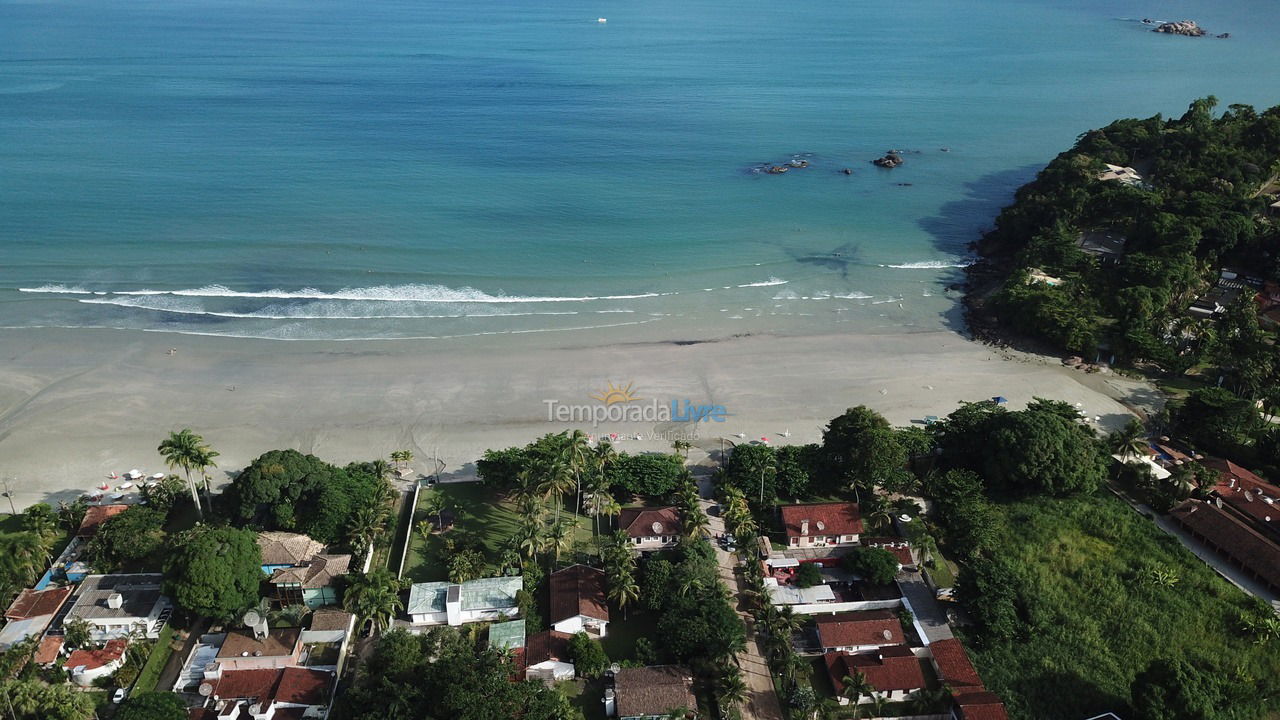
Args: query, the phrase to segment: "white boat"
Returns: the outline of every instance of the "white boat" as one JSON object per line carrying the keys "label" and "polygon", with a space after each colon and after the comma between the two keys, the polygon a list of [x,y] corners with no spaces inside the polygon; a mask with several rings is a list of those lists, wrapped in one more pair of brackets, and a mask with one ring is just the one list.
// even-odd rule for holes
{"label": "white boat", "polygon": [[602,17],[601,17],[597,19],[597,22],[601,24],[607,23],[607,19]]}

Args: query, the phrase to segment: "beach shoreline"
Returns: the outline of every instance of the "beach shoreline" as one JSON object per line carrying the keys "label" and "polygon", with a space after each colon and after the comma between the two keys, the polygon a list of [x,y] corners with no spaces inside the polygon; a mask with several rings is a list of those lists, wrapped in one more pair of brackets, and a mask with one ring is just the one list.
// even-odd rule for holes
{"label": "beach shoreline", "polygon": [[0,330],[0,476],[11,478],[15,506],[71,499],[102,483],[107,474],[138,468],[150,473],[165,470],[155,449],[168,432],[190,426],[220,452],[215,485],[268,449],[294,448],[336,463],[385,457],[395,449],[412,449],[416,468],[430,473],[433,457],[439,456],[446,475],[466,476],[484,450],[522,444],[569,425],[548,420],[548,401],[584,405],[609,385],[632,385],[638,398],[724,405],[726,419],[689,426],[619,423],[583,428],[595,434],[618,433],[621,451],[669,450],[671,433],[697,432],[696,446],[711,450],[726,442],[761,439],[778,444],[816,442],[825,423],[851,405],[867,404],[898,425],[922,422],[925,415],[946,415],[961,402],[1004,396],[1017,408],[1036,395],[1077,403],[1106,430],[1127,421],[1131,414],[1118,399],[1150,398],[1152,391],[1141,383],[1110,376],[1090,376],[1063,367],[1053,358],[1022,355],[988,347],[946,330],[893,335],[746,336],[709,342],[615,344],[596,347],[535,348],[492,343],[464,347],[425,343],[287,343],[110,331]]}

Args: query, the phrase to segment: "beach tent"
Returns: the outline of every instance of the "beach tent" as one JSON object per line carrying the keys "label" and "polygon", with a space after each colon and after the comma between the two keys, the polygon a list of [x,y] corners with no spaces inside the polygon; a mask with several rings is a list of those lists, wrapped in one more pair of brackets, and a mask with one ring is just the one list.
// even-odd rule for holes
{"label": "beach tent", "polygon": [[991,399],[998,405],[1007,403],[1007,399],[1002,396],[996,396]]}

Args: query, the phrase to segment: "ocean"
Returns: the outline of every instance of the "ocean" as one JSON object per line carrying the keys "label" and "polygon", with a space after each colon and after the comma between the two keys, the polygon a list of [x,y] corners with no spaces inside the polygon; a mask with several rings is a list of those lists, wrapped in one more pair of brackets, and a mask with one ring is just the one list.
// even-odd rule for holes
{"label": "ocean", "polygon": [[[1179,114],[1200,95],[1264,107],[1280,102],[1280,5],[1235,1],[980,0],[969,2],[682,0],[413,1],[0,0],[0,327],[97,328],[282,340],[383,340],[518,336],[521,341],[573,345],[658,340],[703,340],[748,333],[915,332],[958,326],[956,283],[973,241],[1017,188],[1080,133],[1119,117]],[[1194,19],[1230,39],[1163,36],[1139,20]],[[889,149],[901,150],[906,164],[888,171],[870,163]],[[775,176],[760,168],[803,164]]]}

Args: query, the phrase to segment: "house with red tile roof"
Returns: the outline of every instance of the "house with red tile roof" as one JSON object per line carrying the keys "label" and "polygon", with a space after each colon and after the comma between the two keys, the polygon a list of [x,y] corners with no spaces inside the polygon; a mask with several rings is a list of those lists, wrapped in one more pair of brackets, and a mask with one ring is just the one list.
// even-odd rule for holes
{"label": "house with red tile roof", "polygon": [[881,647],[904,644],[904,638],[900,622],[895,614],[888,610],[871,610],[839,613],[815,616],[817,631],[821,648],[827,652],[839,651],[852,652],[873,651]]}
{"label": "house with red tile roof", "polygon": [[131,505],[125,504],[106,504],[89,506],[77,532],[77,536],[83,538],[89,538],[96,534],[98,530],[104,522],[128,509]]}
{"label": "house with red tile roof", "polygon": [[1169,514],[1170,518],[1195,537],[1212,548],[1242,570],[1274,590],[1280,591],[1280,548],[1268,538],[1234,513],[1219,507],[1215,503],[1189,499],[1174,507]]}
{"label": "house with red tile roof", "polygon": [[33,660],[37,665],[44,666],[52,665],[58,658],[63,647],[65,640],[63,636],[46,636],[41,639],[34,655]]}
{"label": "house with red tile roof", "polygon": [[675,507],[649,507],[623,508],[618,515],[619,529],[627,533],[633,550],[645,551],[661,549],[675,546],[681,534],[681,527],[679,513]]}
{"label": "house with red tile roof", "polygon": [[91,687],[93,680],[113,674],[122,664],[128,641],[122,637],[108,641],[103,648],[78,649],[71,653],[63,666],[69,672],[74,683],[83,687]]}
{"label": "house with red tile roof", "polygon": [[207,677],[200,687],[200,695],[209,698],[206,708],[215,710],[218,717],[262,717],[280,720],[287,718],[322,715],[330,700],[335,677],[333,672],[299,667],[278,669],[231,670],[217,672],[214,677]]}
{"label": "house with red tile roof", "polygon": [[71,588],[63,587],[38,591],[24,588],[5,613],[7,623],[0,630],[0,651],[6,650],[29,638],[41,636],[51,623],[55,615],[71,594]]}
{"label": "house with red tile roof", "polygon": [[1214,488],[1214,495],[1222,500],[1224,506],[1275,542],[1280,542],[1280,488],[1230,461],[1218,458],[1208,458],[1202,462],[1203,465],[1218,472],[1219,481]]}
{"label": "house with red tile roof", "polygon": [[609,612],[607,604],[605,572],[579,563],[567,568],[552,573],[549,578],[550,590],[550,613],[548,619],[554,630],[570,634],[584,632],[593,637],[605,637],[609,621]]}
{"label": "house with red tile roof", "polygon": [[[875,691],[876,695],[891,701],[900,701],[926,686],[921,662],[907,646],[895,645],[880,648],[872,652],[863,653],[829,652],[824,654],[823,659],[837,695],[841,695],[845,687],[844,678],[861,674]],[[863,696],[856,699],[857,703],[870,702],[871,698]],[[840,704],[848,704],[850,699],[840,696]]]}
{"label": "house with red tile roof", "polygon": [[550,630],[534,634],[526,638],[523,656],[524,678],[530,680],[540,680],[549,683],[573,678],[576,672],[569,651],[569,641],[572,636],[566,633]]}
{"label": "house with red tile roof", "polygon": [[894,555],[900,565],[904,567],[913,567],[917,565],[909,543],[905,538],[897,537],[861,537],[859,543],[865,547],[884,549]]}
{"label": "house with red tile roof", "polygon": [[951,692],[955,704],[952,711],[953,720],[1007,720],[1007,711],[999,696],[986,690],[964,647],[959,640],[950,638],[935,641],[929,645],[932,663],[939,678]]}
{"label": "house with red tile roof", "polygon": [[859,505],[851,502],[836,503],[815,503],[788,505],[780,508],[789,548],[830,547],[856,545],[863,528]]}

